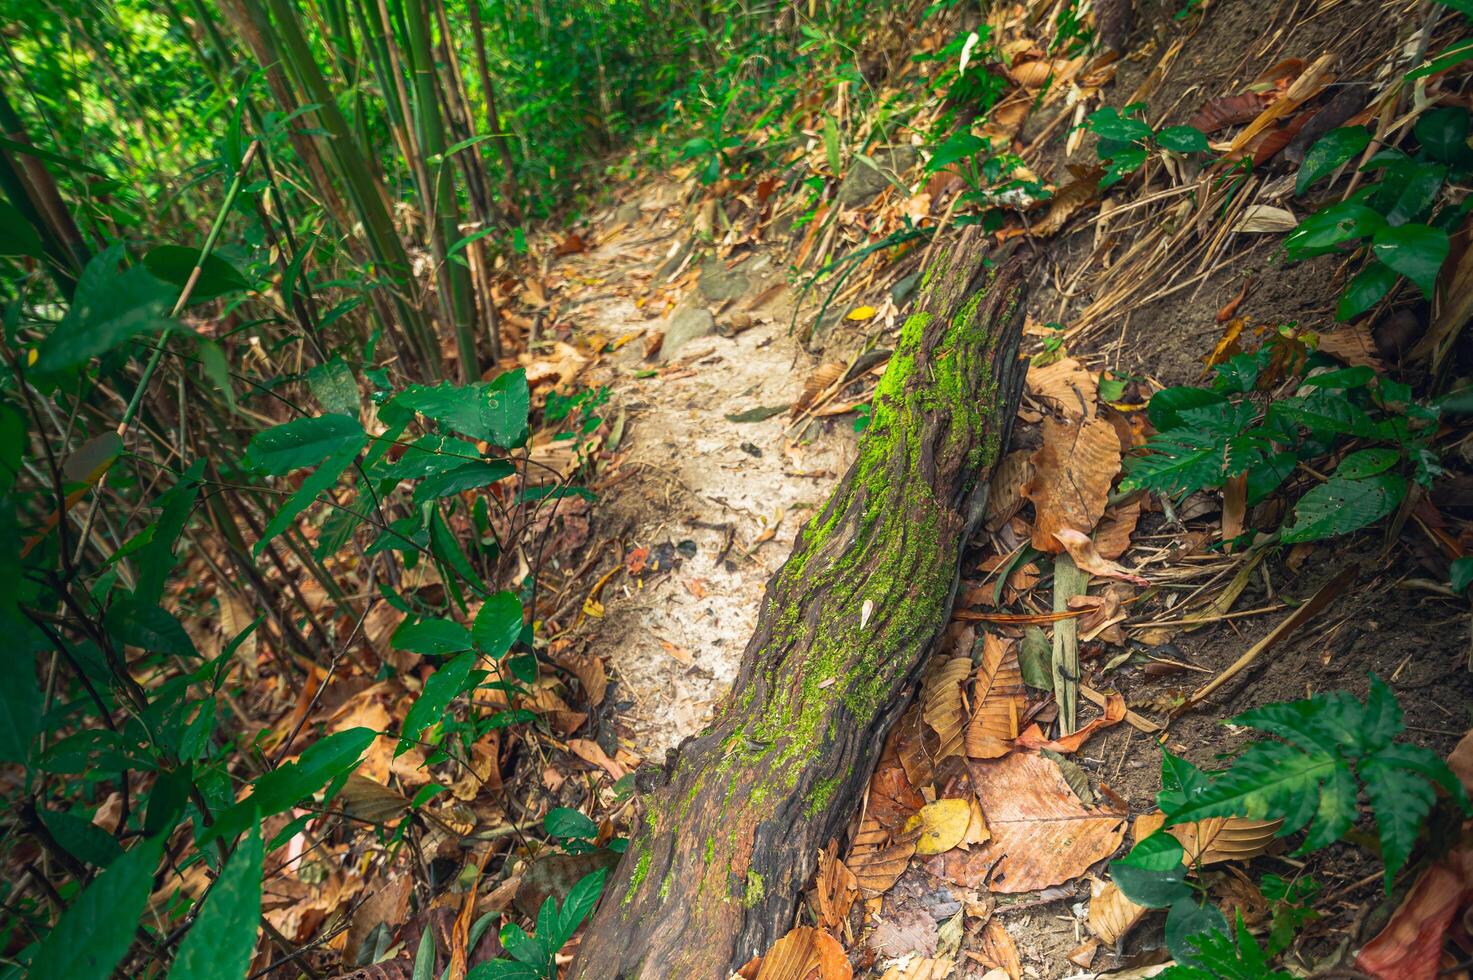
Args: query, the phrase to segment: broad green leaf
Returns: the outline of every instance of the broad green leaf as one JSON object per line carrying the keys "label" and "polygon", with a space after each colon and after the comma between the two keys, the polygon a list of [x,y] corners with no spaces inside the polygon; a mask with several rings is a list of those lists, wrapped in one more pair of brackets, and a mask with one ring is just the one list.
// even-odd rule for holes
{"label": "broad green leaf", "polygon": [[1370,132],[1364,126],[1351,126],[1333,130],[1315,142],[1306,153],[1296,180],[1295,195],[1302,195],[1313,184],[1364,151],[1370,140]]}
{"label": "broad green leaf", "polygon": [[1201,905],[1190,895],[1177,900],[1168,911],[1165,924],[1165,939],[1168,949],[1177,961],[1196,966],[1205,966],[1198,957],[1196,940],[1206,934],[1218,933],[1225,935],[1228,930],[1228,924],[1221,911],[1210,900]]}
{"label": "broad green leaf", "polygon": [[544,829],[549,836],[560,838],[594,839],[598,834],[598,825],[591,819],[580,811],[567,807],[556,807],[548,811],[544,818]]}
{"label": "broad green leaf", "polygon": [[206,376],[223,395],[230,411],[236,411],[237,407],[233,382],[230,375],[230,368],[223,350],[218,343],[207,340],[200,340],[198,350],[201,366]]}
{"label": "broad green leaf", "polygon": [[1115,107],[1105,107],[1090,114],[1086,120],[1085,127],[1101,138],[1123,142],[1132,142],[1149,139],[1152,135],[1150,127],[1140,120],[1122,115]]}
{"label": "broad green leaf", "polygon": [[1189,409],[1220,405],[1226,401],[1223,395],[1212,390],[1195,387],[1177,387],[1163,389],[1152,396],[1147,408],[1148,418],[1156,429],[1163,432],[1183,425],[1181,411]]}
{"label": "broad green leaf", "polygon": [[554,951],[562,947],[573,935],[579,926],[595,908],[602,893],[608,869],[600,869],[583,877],[573,886],[563,904],[559,918],[559,927],[553,943],[549,944]]}
{"label": "broad green leaf", "polygon": [[474,440],[482,440],[502,448],[511,448],[524,440],[531,399],[524,370],[517,369],[502,374],[491,382],[457,386],[445,382],[435,386],[414,385],[397,394],[384,405],[388,408],[415,412],[438,422]]}
{"label": "broad green leaf", "polygon": [[1228,770],[1213,775],[1212,785],[1166,817],[1169,826],[1217,816],[1240,816],[1255,820],[1284,819],[1281,836],[1303,828],[1318,817],[1331,823],[1318,834],[1335,840],[1354,823],[1356,807],[1353,779],[1348,796],[1343,793],[1348,767],[1338,755],[1316,748],[1302,749],[1279,742],[1265,741],[1252,744]]}
{"label": "broad green leaf", "polygon": [[515,594],[508,591],[502,591],[489,596],[477,613],[472,632],[477,649],[489,658],[498,659],[505,655],[522,631],[523,625],[523,609]]}
{"label": "broad green leaf", "polygon": [[1367,311],[1388,294],[1398,277],[1397,273],[1387,265],[1372,258],[1354,277],[1341,296],[1336,309],[1336,321],[1349,322]]}
{"label": "broad green leaf", "polygon": [[1354,202],[1341,202],[1320,210],[1306,217],[1286,238],[1284,244],[1290,258],[1296,260],[1333,251],[1340,245],[1373,235],[1386,226],[1384,216],[1364,205]]}
{"label": "broad green leaf", "polygon": [[1319,371],[1303,380],[1305,387],[1311,387],[1335,390],[1364,387],[1374,379],[1375,373],[1373,369],[1363,364],[1348,367]]}
{"label": "broad green leaf", "polygon": [[1135,903],[1153,908],[1168,907],[1192,893],[1185,883],[1184,848],[1175,837],[1159,831],[1142,840],[1123,858],[1110,862],[1111,877],[1124,895]]}
{"label": "broad green leaf", "polygon": [[1180,153],[1210,152],[1210,148],[1206,135],[1194,127],[1186,125],[1163,128],[1156,135],[1157,143],[1165,149]]}
{"label": "broad green leaf", "polygon": [[468,971],[466,980],[542,980],[546,975],[538,966],[501,959],[491,961],[475,965]]}
{"label": "broad green leaf", "polygon": [[91,358],[108,353],[125,342],[142,334],[162,332],[176,325],[167,317],[175,292],[141,265],[118,271],[125,252],[122,245],[114,245],[92,259],[81,274],[69,310],[38,348],[37,369],[47,372],[66,371],[86,364]]}
{"label": "broad green leaf", "polygon": [[1397,227],[1383,227],[1374,233],[1373,252],[1379,260],[1417,285],[1424,297],[1431,298],[1438,274],[1448,254],[1449,238],[1445,231],[1420,224],[1404,224]]}
{"label": "broad green leaf", "polygon": [[1394,877],[1406,863],[1418,836],[1423,821],[1435,803],[1436,797],[1432,784],[1418,774],[1396,764],[1396,750],[1414,748],[1402,745],[1373,756],[1361,765],[1360,774],[1377,821],[1384,865],[1386,891],[1390,891]]}
{"label": "broad green leaf", "polygon": [[955,132],[934,152],[926,165],[927,172],[934,172],[962,160],[971,158],[987,146],[986,141],[964,129]]}
{"label": "broad green leaf", "polygon": [[448,471],[481,459],[481,454],[474,444],[452,436],[431,435],[420,438],[405,446],[397,459],[383,463],[375,475],[392,480],[417,479]]}
{"label": "broad green leaf", "polygon": [[1381,473],[1364,479],[1348,479],[1337,475],[1310,490],[1296,505],[1293,524],[1283,530],[1281,539],[1286,543],[1311,541],[1343,535],[1370,525],[1393,511],[1405,496],[1407,487],[1404,478],[1392,473]]}
{"label": "broad green leaf", "polygon": [[1414,133],[1423,150],[1434,160],[1450,164],[1468,156],[1469,114],[1467,109],[1460,107],[1442,107],[1428,110],[1419,117],[1414,128]]}
{"label": "broad green leaf", "polygon": [[1473,584],[1473,557],[1464,557],[1454,560],[1450,565],[1450,585],[1453,591],[1459,594],[1463,594],[1467,592],[1469,586]]}
{"label": "broad green leaf", "polygon": [[[35,658],[29,650],[12,647],[0,660],[0,762],[28,763],[36,736],[40,729],[42,713],[42,696],[36,675]],[[0,616],[0,623],[4,623],[8,617]]]}
{"label": "broad green leaf", "polygon": [[508,449],[521,445],[527,438],[530,407],[530,391],[524,369],[519,368],[497,375],[488,386],[488,412],[489,434],[486,440],[499,448]]}
{"label": "broad green leaf", "polygon": [[362,440],[348,442],[323,461],[282,504],[264,529],[261,537],[253,547],[253,554],[258,556],[269,542],[292,527],[298,516],[318,501],[320,495],[330,490],[335,486],[342,474],[356,459]]}
{"label": "broad green leaf", "polygon": [[378,735],[372,729],[359,727],[328,735],[306,749],[297,761],[287,763],[258,777],[253,783],[253,794],[218,814],[214,824],[199,840],[202,845],[222,836],[232,837],[243,832],[256,821],[284,811],[355,768],[364,752]]}
{"label": "broad green leaf", "polygon": [[395,751],[396,757],[409,750],[422,731],[442,719],[450,703],[466,689],[470,672],[479,656],[473,651],[466,651],[438,668],[426,681],[420,694],[405,716],[400,741]]}
{"label": "broad green leaf", "polygon": [[1187,800],[1196,796],[1209,786],[1210,782],[1204,773],[1189,762],[1162,749],[1161,788],[1157,795],[1157,804],[1165,813],[1173,812],[1183,806]]}
{"label": "broad green leaf", "polygon": [[437,954],[434,929],[425,928],[423,932],[415,956],[411,980],[433,980],[434,970]]}
{"label": "broad green leaf", "polygon": [[1347,479],[1362,479],[1387,470],[1396,465],[1402,456],[1398,450],[1386,448],[1372,448],[1353,452],[1342,459],[1335,471],[1335,475]]}
{"label": "broad green leaf", "polygon": [[109,634],[119,643],[138,647],[150,653],[197,658],[199,654],[187,632],[177,618],[157,605],[140,601],[132,595],[123,594],[114,600],[105,615],[105,623]]}
{"label": "broad green leaf", "polygon": [[60,846],[74,857],[97,868],[106,868],[125,852],[115,838],[86,817],[67,810],[54,810],[37,804],[37,813],[47,830]]}
{"label": "broad green leaf", "polygon": [[501,459],[465,463],[451,470],[434,474],[425,478],[414,488],[413,499],[416,505],[496,483],[514,474],[516,469],[509,461]]}
{"label": "broad green leaf", "polygon": [[341,356],[335,355],[329,360],[311,369],[306,376],[309,388],[325,412],[357,417],[361,409],[361,398],[359,388],[351,370]]}
{"label": "broad green leaf", "polygon": [[168,976],[170,980],[237,980],[247,974],[255,948],[261,913],[263,850],[260,828],[257,824],[231,855],[204,901],[203,907],[182,941]]}
{"label": "broad green leaf", "polygon": [[367,437],[357,418],[340,414],[329,414],[321,416],[297,419],[258,433],[251,441],[247,450],[247,460],[255,467],[271,475],[281,476],[304,467],[318,464],[331,457],[350,450],[355,454],[364,444]]}
{"label": "broad green leaf", "polygon": [[1389,166],[1372,199],[1377,210],[1382,213],[1389,225],[1398,226],[1414,220],[1423,215],[1434,203],[1446,177],[1447,168],[1441,165],[1408,160]]}
{"label": "broad green leaf", "polygon": [[104,978],[110,975],[126,954],[134,939],[134,933],[153,888],[153,877],[161,857],[163,841],[162,837],[142,841],[117,859],[84,889],[45,938],[31,962],[28,975],[39,980],[67,980],[71,978]]}
{"label": "broad green leaf", "polygon": [[[143,266],[157,278],[173,286],[176,291],[182,291],[190,279],[201,254],[199,249],[174,245],[161,245],[150,250],[143,259]],[[190,294],[189,305],[208,301],[227,293],[250,289],[250,284],[236,268],[216,254],[206,256],[201,268],[201,273]]]}
{"label": "broad green leaf", "polygon": [[23,256],[40,259],[44,259],[45,255],[42,242],[34,227],[28,222],[22,213],[4,200],[0,200],[0,255],[9,256]]}
{"label": "broad green leaf", "polygon": [[423,655],[441,655],[460,652],[471,649],[473,645],[470,632],[467,628],[451,620],[438,618],[417,620],[407,619],[396,629],[391,638],[393,648]]}
{"label": "broad green leaf", "polygon": [[138,583],[133,596],[140,602],[157,605],[161,599],[167,578],[177,564],[175,550],[198,498],[205,460],[201,459],[195,461],[186,471],[178,475],[175,485],[156,499],[161,513],[151,526],[151,535],[139,544],[135,565],[138,570]]}

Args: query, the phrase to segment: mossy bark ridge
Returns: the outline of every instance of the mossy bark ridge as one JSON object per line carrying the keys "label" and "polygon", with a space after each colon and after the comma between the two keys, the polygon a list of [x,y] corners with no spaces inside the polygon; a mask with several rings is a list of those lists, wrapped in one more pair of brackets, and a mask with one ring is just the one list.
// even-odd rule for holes
{"label": "mossy bark ridge", "polygon": [[843,828],[934,642],[950,617],[962,548],[983,510],[987,480],[1005,445],[1025,372],[1018,355],[1025,289],[1017,259],[997,268],[984,260],[986,238],[975,231],[934,260],[878,391],[857,459],[820,513],[803,528],[786,563],[771,579],[737,680],[712,727],[684,744],[647,801],[643,818],[580,946],[570,976],[587,980],[723,979],[787,931],[820,848]]}

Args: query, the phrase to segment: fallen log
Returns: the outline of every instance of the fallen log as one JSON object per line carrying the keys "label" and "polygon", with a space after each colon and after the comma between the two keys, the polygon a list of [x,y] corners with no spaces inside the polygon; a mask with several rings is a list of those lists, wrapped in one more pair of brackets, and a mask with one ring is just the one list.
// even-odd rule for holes
{"label": "fallen log", "polygon": [[787,931],[821,846],[842,832],[878,758],[886,732],[902,711],[930,649],[946,625],[957,585],[961,552],[985,505],[986,482],[1006,443],[1025,373],[1018,357],[1024,290],[1019,262],[992,269],[984,261],[986,237],[974,232],[934,260],[873,401],[872,418],[855,461],[820,513],[801,530],[791,555],[770,581],[736,683],[710,728],[684,743],[644,802],[644,815],[579,947],[569,975],[586,980],[723,980]]}

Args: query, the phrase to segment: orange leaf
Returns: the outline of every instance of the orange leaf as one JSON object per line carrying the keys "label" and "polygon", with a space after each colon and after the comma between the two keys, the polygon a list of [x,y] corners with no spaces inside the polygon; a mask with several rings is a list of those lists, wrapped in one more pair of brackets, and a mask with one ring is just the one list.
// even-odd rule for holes
{"label": "orange leaf", "polygon": [[758,980],[851,980],[853,973],[841,945],[828,933],[812,927],[802,926],[795,928],[776,942],[766,955],[756,976]]}
{"label": "orange leaf", "polygon": [[1103,516],[1111,484],[1121,465],[1120,441],[1114,426],[1102,419],[1094,418],[1071,424],[1045,418],[1042,423],[1043,443],[1033,456],[1035,473],[1023,494],[1035,504],[1035,517],[1031,544],[1041,551],[1057,554],[1062,548],[1055,532],[1068,529],[1087,534]]}

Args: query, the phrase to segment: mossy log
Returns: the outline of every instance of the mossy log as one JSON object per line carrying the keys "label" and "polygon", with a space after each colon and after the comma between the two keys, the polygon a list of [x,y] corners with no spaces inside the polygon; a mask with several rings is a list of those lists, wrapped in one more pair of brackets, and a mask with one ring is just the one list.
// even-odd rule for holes
{"label": "mossy log", "polygon": [[1025,292],[1017,260],[996,268],[984,261],[985,236],[969,233],[956,248],[935,258],[873,401],[872,419],[855,461],[822,510],[801,530],[789,559],[771,579],[734,688],[708,730],[684,743],[645,802],[645,812],[574,959],[571,976],[585,980],[723,980],[787,931],[821,846],[842,832],[875,764],[887,731],[904,708],[927,654],[946,625],[956,590],[961,552],[985,505],[986,482],[1007,440],[1025,372],[1018,356]]}

